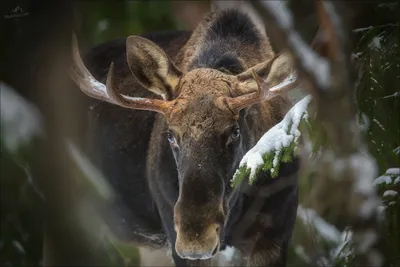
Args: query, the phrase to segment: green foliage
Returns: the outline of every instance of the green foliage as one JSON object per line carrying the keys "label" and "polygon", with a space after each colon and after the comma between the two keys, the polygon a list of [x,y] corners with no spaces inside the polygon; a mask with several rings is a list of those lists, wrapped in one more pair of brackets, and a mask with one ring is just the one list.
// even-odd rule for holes
{"label": "green foliage", "polygon": [[[400,72],[400,47],[399,43],[400,37],[400,25],[398,23],[366,28],[355,33],[359,38],[356,54],[356,62],[359,67],[361,75],[357,92],[358,105],[360,112],[360,120],[366,128],[366,139],[369,151],[377,161],[380,173],[384,173],[389,168],[400,167],[400,153],[396,151],[400,145]],[[382,184],[378,186],[380,195],[383,199],[384,214],[385,218],[381,225],[384,236],[382,243],[383,250],[385,254],[385,266],[398,266],[400,251],[400,206],[399,195],[390,197],[383,197],[383,193],[387,190],[399,190],[392,184]],[[394,3],[388,11],[386,7],[377,8],[377,12],[387,12],[399,15],[400,9],[399,3]]]}
{"label": "green foliage", "polygon": [[[360,37],[356,54],[357,55],[356,62],[360,69],[361,77],[357,92],[358,105],[360,112],[360,120],[367,128],[367,140],[370,153],[374,156],[378,163],[381,173],[392,166],[400,166],[400,156],[395,154],[395,149],[400,146],[400,89],[398,85],[400,84],[400,50],[399,45],[400,29],[399,25],[388,25],[381,27],[373,27],[357,33]],[[367,121],[362,117],[362,113],[367,119]]]}
{"label": "green foliage", "polygon": [[[389,24],[368,27],[354,31],[354,37],[357,41],[357,47],[354,52],[355,62],[360,75],[357,86],[356,98],[358,111],[358,117],[360,125],[364,129],[363,134],[370,153],[374,156],[379,168],[379,173],[384,173],[389,168],[400,168],[400,155],[398,151],[400,144],[400,96],[399,92],[400,74],[400,29],[399,25]],[[393,183],[381,183],[378,187],[378,192],[382,200],[381,207],[383,212],[381,219],[380,229],[383,237],[380,244],[381,250],[384,254],[385,261],[383,266],[399,266],[400,244],[400,208],[399,193],[394,196],[383,196],[387,190],[399,191],[398,186]],[[289,262],[294,266],[308,266],[307,261],[303,259],[302,254],[310,255],[318,251],[324,256],[331,261],[334,266],[355,266],[352,262],[354,254],[352,253],[351,242],[346,243],[343,250],[350,249],[349,253],[341,253],[335,258],[329,254],[329,249],[324,252],[321,248],[326,246],[317,240],[314,233],[308,230],[314,226],[297,220],[290,249]],[[306,129],[300,127],[302,132],[307,132],[312,143],[313,153],[317,152],[319,147],[325,143],[325,134],[321,130],[321,124],[303,124]],[[300,178],[300,190],[301,202],[306,203],[310,188],[318,177],[309,176]],[[398,3],[391,5],[390,13],[398,14],[400,6]],[[329,216],[331,220],[334,216],[337,222],[340,218],[340,210]],[[376,13],[389,12],[387,8],[377,7]],[[302,253],[297,252],[300,245],[303,249]],[[391,177],[393,182],[395,177]]]}
{"label": "green foliage", "polygon": [[78,34],[79,40],[83,40],[87,43],[89,47],[117,38],[122,38],[127,36],[159,31],[172,30],[177,28],[177,23],[172,15],[171,5],[171,1],[82,1],[78,1],[74,3],[78,14]]}
{"label": "green foliage", "polygon": [[[250,185],[254,182],[258,175],[261,171],[268,174],[273,178],[277,178],[278,176],[281,162],[286,163],[290,162],[297,152],[299,136],[296,136],[302,124],[310,124],[306,129],[312,129],[309,119],[307,109],[309,102],[307,102],[306,104],[305,110],[300,110],[301,114],[296,114],[296,107],[292,108],[281,122],[269,130],[251,150],[244,157],[239,168],[234,175],[231,185],[234,187],[247,178]],[[258,162],[253,175],[249,166],[249,161],[252,161],[256,158],[260,157],[261,152],[262,163]],[[295,124],[293,120],[297,115],[301,120]],[[302,101],[311,101],[308,99],[304,99]],[[250,166],[254,165],[254,161],[250,165]]]}
{"label": "green foliage", "polygon": [[18,154],[18,158],[6,151],[2,145],[0,158],[1,170],[0,188],[1,210],[1,216],[0,225],[1,229],[0,244],[0,266],[39,266],[41,261],[42,235],[42,212],[39,206],[42,201],[36,192],[33,186],[29,171],[29,165],[19,159],[23,157]]}

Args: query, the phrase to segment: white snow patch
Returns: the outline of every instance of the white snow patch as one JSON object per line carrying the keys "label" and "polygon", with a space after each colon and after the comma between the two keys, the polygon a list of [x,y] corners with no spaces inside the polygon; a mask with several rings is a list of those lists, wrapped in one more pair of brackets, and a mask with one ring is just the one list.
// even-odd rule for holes
{"label": "white snow patch", "polygon": [[361,216],[364,218],[368,218],[369,217],[377,210],[380,203],[380,202],[379,198],[374,196],[372,198],[371,196],[368,198],[362,203],[359,211]]}
{"label": "white snow patch", "polygon": [[393,97],[397,98],[400,97],[400,92],[396,92],[392,94],[387,96],[381,98],[385,99]]}
{"label": "white snow patch", "polygon": [[236,251],[237,250],[233,247],[229,246],[227,246],[224,251],[221,252],[221,253],[223,256],[225,260],[225,261],[229,261],[229,262],[233,260],[233,257]]}
{"label": "white snow patch", "polygon": [[365,253],[376,241],[378,237],[376,233],[372,230],[366,230],[364,234],[363,235],[363,240],[359,242],[359,246],[358,248],[360,252],[361,253]]}
{"label": "white snow patch", "polygon": [[371,49],[380,50],[381,48],[381,41],[383,38],[383,36],[378,36],[374,37],[369,45],[369,46]]}
{"label": "white snow patch", "polygon": [[391,175],[400,175],[400,168],[390,168],[386,170],[386,174]]}
{"label": "white snow patch", "polygon": [[384,184],[391,184],[393,179],[395,178],[394,183],[395,185],[397,180],[397,182],[398,182],[400,178],[400,168],[390,168],[386,170],[385,174],[375,179],[373,183],[374,185],[386,183]]}
{"label": "white snow patch", "polygon": [[384,219],[385,214],[386,206],[382,205],[379,205],[377,209],[378,217]]}
{"label": "white snow patch", "polygon": [[113,197],[113,192],[107,181],[102,173],[79,151],[72,142],[67,142],[67,146],[70,154],[72,158],[78,166],[80,170],[84,173],[85,177],[90,183],[96,191],[100,196],[106,199]]}
{"label": "white snow patch", "polygon": [[0,84],[0,116],[1,134],[7,149],[11,151],[15,151],[22,145],[27,143],[35,136],[41,136],[44,134],[43,129],[43,120],[37,107],[30,103],[14,91],[14,89],[7,84],[1,81]]}
{"label": "white snow patch", "polygon": [[387,190],[383,193],[383,197],[391,196],[395,196],[399,193],[397,191],[391,190]]}
{"label": "white snow patch", "polygon": [[394,180],[394,184],[400,183],[400,176],[398,177]]}
{"label": "white snow patch", "polygon": [[352,155],[350,159],[350,163],[355,174],[356,181],[355,182],[355,192],[361,193],[367,195],[374,194],[374,187],[372,184],[377,172],[376,167],[375,160],[367,154],[359,153],[355,153],[357,154]]}
{"label": "white snow patch", "polygon": [[353,32],[361,32],[369,30],[373,28],[372,26],[368,26],[370,27],[358,28],[353,30]]}
{"label": "white snow patch", "polygon": [[363,54],[362,52],[358,52],[356,53],[352,53],[351,56],[352,60],[357,59]]}
{"label": "white snow patch", "polygon": [[353,236],[353,232],[349,230],[344,230],[341,234],[341,241],[336,248],[334,248],[331,252],[332,258],[337,258],[338,256],[347,257],[350,255],[351,251],[350,249],[345,250],[346,245],[348,245],[351,241]]}
{"label": "white snow patch", "polygon": [[109,20],[105,19],[101,20],[100,20],[97,25],[97,29],[100,33],[101,32],[108,29],[109,27]]}
{"label": "white snow patch", "polygon": [[383,183],[387,184],[391,184],[392,183],[392,179],[391,176],[385,175],[383,175],[379,177],[374,180],[373,185],[383,184]]}
{"label": "white snow patch", "polygon": [[299,257],[304,261],[308,263],[311,263],[312,261],[311,259],[307,254],[303,246],[299,245],[296,245],[295,248],[295,252],[297,255]]}
{"label": "white snow patch", "polygon": [[[306,96],[292,107],[281,122],[273,127],[266,133],[261,138],[253,148],[247,152],[241,161],[239,167],[246,166],[250,171],[250,181],[253,180],[256,173],[257,168],[264,163],[262,156],[268,153],[274,153],[275,155],[273,161],[273,167],[277,166],[279,160],[278,156],[282,149],[289,146],[293,140],[296,144],[301,134],[298,129],[301,119],[308,119],[307,107],[311,100],[311,96]],[[234,180],[239,172],[237,170],[232,180]]]}
{"label": "white snow patch", "polygon": [[383,126],[377,119],[373,119],[373,120],[384,132],[386,130]]}
{"label": "white snow patch", "polygon": [[328,62],[313,51],[303,40],[299,33],[294,29],[293,24],[293,20],[291,14],[287,8],[278,1],[261,1],[262,5],[272,11],[277,20],[277,22],[287,33],[288,42],[292,45],[291,46],[296,48],[296,53],[301,59],[301,63],[304,69],[306,69],[309,73],[313,73],[319,85],[325,87],[328,85],[330,78],[330,66]]}
{"label": "white snow patch", "polygon": [[373,77],[370,77],[370,78],[373,82],[379,86],[380,86],[379,82]]}
{"label": "white snow patch", "polygon": [[297,215],[300,219],[301,218],[304,223],[311,223],[318,233],[326,240],[328,240],[337,244],[341,242],[341,234],[340,232],[335,226],[328,223],[317,214],[315,210],[304,208],[300,205],[298,206]]}
{"label": "white snow patch", "polygon": [[360,129],[364,131],[366,131],[368,129],[370,122],[369,118],[368,117],[365,113],[361,113],[360,116],[357,117],[357,124]]}
{"label": "white snow patch", "polygon": [[20,254],[26,254],[26,252],[24,248],[21,243],[17,240],[13,240],[12,242],[13,246],[17,249]]}

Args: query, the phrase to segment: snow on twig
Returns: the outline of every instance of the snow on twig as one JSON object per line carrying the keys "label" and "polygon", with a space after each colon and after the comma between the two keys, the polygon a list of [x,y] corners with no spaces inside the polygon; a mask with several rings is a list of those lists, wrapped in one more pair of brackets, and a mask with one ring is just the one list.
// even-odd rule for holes
{"label": "snow on twig", "polygon": [[300,64],[302,69],[315,79],[317,83],[321,88],[325,88],[328,86],[330,79],[330,68],[328,62],[313,51],[304,41],[298,32],[294,29],[294,25],[292,16],[288,9],[278,1],[261,1],[257,4],[262,5],[263,9],[259,11],[264,13],[263,15],[268,17],[271,21],[275,21],[279,26],[274,29],[279,33],[275,37],[279,37],[281,45],[287,45],[290,49],[290,51]]}
{"label": "snow on twig", "polygon": [[396,181],[396,180],[400,179],[400,168],[390,168],[388,169],[387,169],[384,175],[380,176],[374,180],[373,184],[376,185],[386,184],[387,185],[394,183],[395,185]]}
{"label": "snow on twig", "polygon": [[281,122],[273,127],[266,133],[261,138],[254,147],[247,152],[240,162],[239,168],[236,172],[232,180],[234,184],[236,179],[242,180],[238,177],[242,177],[249,173],[249,183],[253,182],[257,173],[267,161],[272,161],[272,166],[267,169],[272,175],[276,175],[278,172],[279,162],[284,156],[285,150],[289,150],[291,152],[296,149],[299,138],[301,134],[298,128],[302,119],[308,119],[307,107],[311,100],[311,96],[306,96],[290,109]]}
{"label": "snow on twig", "polygon": [[334,243],[338,245],[341,241],[341,234],[339,230],[333,225],[330,224],[323,219],[319,216],[318,215],[315,210],[307,208],[303,208],[300,204],[297,211],[297,215],[304,223],[308,224],[312,224],[312,225],[315,229],[319,235],[321,235],[324,239]]}

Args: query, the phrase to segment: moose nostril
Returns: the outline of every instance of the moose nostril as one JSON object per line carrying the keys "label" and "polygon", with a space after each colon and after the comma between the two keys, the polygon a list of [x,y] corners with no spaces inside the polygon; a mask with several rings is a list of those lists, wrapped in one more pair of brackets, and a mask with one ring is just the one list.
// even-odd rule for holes
{"label": "moose nostril", "polygon": [[214,249],[212,253],[212,257],[213,256],[218,252],[218,244]]}

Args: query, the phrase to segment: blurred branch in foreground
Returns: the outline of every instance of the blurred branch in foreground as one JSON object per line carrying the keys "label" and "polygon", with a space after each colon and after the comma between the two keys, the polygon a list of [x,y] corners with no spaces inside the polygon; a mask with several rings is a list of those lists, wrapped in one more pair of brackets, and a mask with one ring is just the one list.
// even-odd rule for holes
{"label": "blurred branch in foreground", "polygon": [[326,135],[326,141],[316,161],[312,163],[306,154],[303,158],[303,171],[312,169],[318,178],[315,186],[320,191],[319,196],[323,196],[322,192],[333,188],[341,190],[341,200],[315,199],[314,203],[328,203],[341,206],[343,219],[353,227],[353,242],[355,246],[355,254],[354,265],[360,265],[381,266],[383,259],[375,247],[378,241],[377,212],[379,201],[372,183],[373,178],[377,175],[375,162],[371,159],[361,138],[360,130],[357,124],[353,97],[354,93],[354,82],[350,46],[349,25],[338,9],[338,3],[320,1],[316,1],[319,18],[321,25],[316,45],[318,53],[313,52],[300,35],[294,28],[292,12],[283,5],[274,1],[260,2],[252,2],[263,17],[272,42],[289,51],[293,57],[304,87],[312,94],[316,105],[317,119]]}

